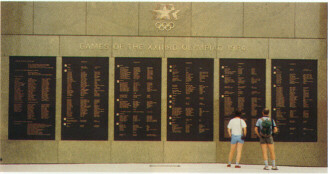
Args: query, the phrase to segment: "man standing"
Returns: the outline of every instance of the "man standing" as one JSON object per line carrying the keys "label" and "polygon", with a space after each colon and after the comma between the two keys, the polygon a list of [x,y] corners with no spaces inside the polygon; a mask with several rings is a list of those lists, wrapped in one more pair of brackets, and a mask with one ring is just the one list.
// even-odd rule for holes
{"label": "man standing", "polygon": [[263,117],[258,119],[256,123],[255,132],[260,139],[260,142],[262,150],[263,157],[265,165],[264,170],[269,170],[268,161],[267,148],[269,148],[271,160],[272,160],[272,170],[278,170],[278,169],[275,163],[275,158],[274,143],[272,135],[272,129],[275,134],[278,130],[274,121],[274,120],[269,118],[269,109],[265,108],[262,113]]}
{"label": "man standing", "polygon": [[247,127],[246,123],[243,119],[239,118],[241,117],[241,113],[238,109],[235,113],[234,118],[229,121],[227,128],[229,136],[230,138],[231,136],[231,147],[229,155],[229,159],[227,167],[231,167],[231,162],[233,158],[236,149],[237,147],[236,163],[235,168],[241,168],[240,164],[239,166],[240,157],[241,159],[242,148],[244,143],[243,136],[246,137],[247,131],[246,127]]}

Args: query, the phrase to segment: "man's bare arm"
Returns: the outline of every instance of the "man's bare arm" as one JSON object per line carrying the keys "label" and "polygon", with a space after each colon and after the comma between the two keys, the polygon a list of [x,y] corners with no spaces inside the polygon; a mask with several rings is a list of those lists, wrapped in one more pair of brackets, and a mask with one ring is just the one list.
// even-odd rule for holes
{"label": "man's bare arm", "polygon": [[228,130],[229,137],[231,137],[231,129],[227,128]]}
{"label": "man's bare arm", "polygon": [[260,135],[258,131],[258,127],[254,127],[256,128],[254,129],[257,136],[260,137]]}
{"label": "man's bare arm", "polygon": [[244,135],[246,138],[247,132],[247,131],[246,127],[243,128]]}

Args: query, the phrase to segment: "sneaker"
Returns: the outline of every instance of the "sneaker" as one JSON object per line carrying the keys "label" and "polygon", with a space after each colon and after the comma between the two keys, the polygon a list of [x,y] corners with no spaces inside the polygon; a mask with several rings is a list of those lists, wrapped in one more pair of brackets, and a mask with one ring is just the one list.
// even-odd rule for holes
{"label": "sneaker", "polygon": [[280,170],[275,166],[270,169],[274,170]]}
{"label": "sneaker", "polygon": [[228,164],[227,167],[231,167],[231,164]]}
{"label": "sneaker", "polygon": [[270,167],[266,166],[262,169],[267,170],[269,170],[269,168]]}
{"label": "sneaker", "polygon": [[236,165],[235,168],[241,168],[241,166],[240,165]]}

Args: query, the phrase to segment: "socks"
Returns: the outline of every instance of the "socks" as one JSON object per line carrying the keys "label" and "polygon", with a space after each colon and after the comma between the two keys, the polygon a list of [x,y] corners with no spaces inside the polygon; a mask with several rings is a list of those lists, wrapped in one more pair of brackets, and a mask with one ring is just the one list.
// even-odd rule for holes
{"label": "socks", "polygon": [[266,167],[268,167],[268,160],[265,160],[264,162]]}
{"label": "socks", "polygon": [[231,165],[231,161],[229,161],[228,164]]}
{"label": "socks", "polygon": [[240,163],[236,162],[236,166],[239,166],[239,164]]}
{"label": "socks", "polygon": [[272,166],[275,167],[276,166],[275,161],[276,160],[272,160]]}

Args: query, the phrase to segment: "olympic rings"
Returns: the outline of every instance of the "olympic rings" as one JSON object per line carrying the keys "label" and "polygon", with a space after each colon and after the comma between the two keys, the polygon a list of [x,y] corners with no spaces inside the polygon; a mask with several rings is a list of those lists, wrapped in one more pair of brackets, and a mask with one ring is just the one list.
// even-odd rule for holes
{"label": "olympic rings", "polygon": [[172,22],[166,23],[168,22],[156,22],[155,25],[156,28],[162,31],[167,30],[168,31],[174,28],[174,23]]}

